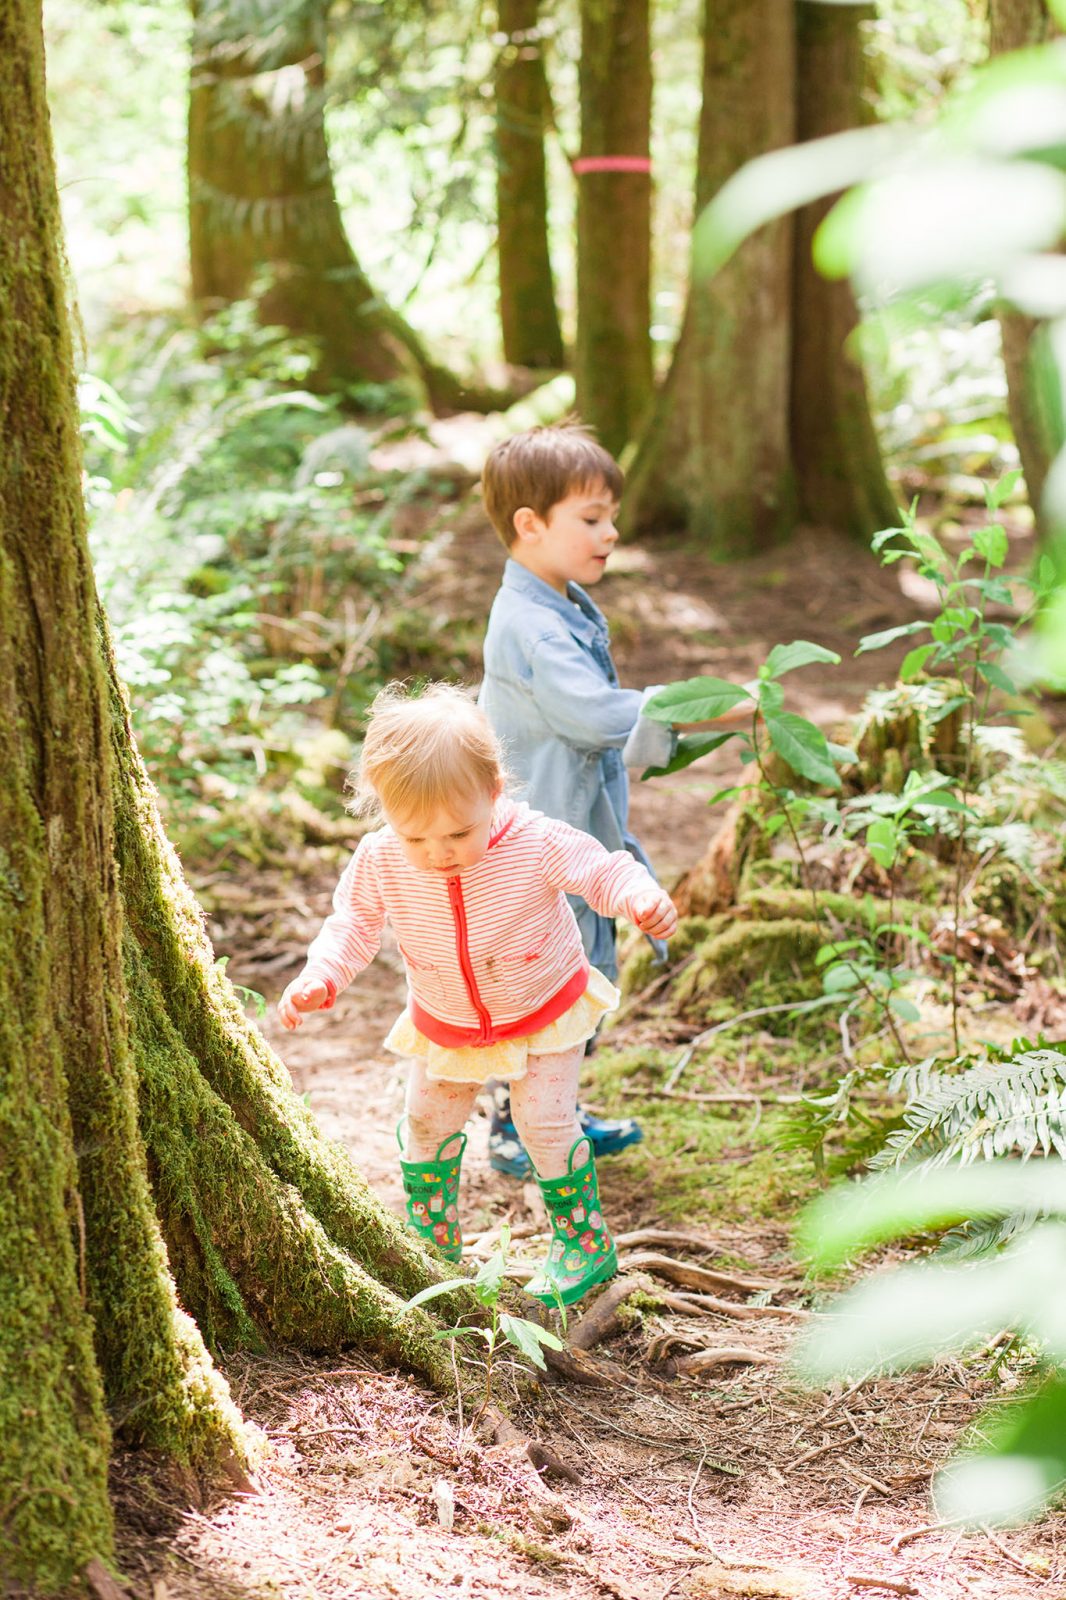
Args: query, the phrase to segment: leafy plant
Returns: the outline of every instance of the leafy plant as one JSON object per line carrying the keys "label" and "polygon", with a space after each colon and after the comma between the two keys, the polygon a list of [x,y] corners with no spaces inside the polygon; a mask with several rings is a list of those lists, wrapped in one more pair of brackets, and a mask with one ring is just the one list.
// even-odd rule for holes
{"label": "leafy plant", "polygon": [[938,1474],[933,1487],[939,1513],[946,1518],[978,1524],[1035,1515],[1066,1483],[1066,1328],[1058,1286],[1066,1269],[1066,1165],[1055,1157],[1025,1165],[1005,1161],[881,1175],[863,1184],[836,1189],[815,1202],[803,1216],[800,1238],[815,1270],[831,1270],[863,1250],[892,1239],[975,1220],[996,1220],[1027,1212],[1047,1219],[997,1254],[972,1261],[922,1261],[879,1274],[840,1296],[797,1352],[798,1365],[810,1381],[911,1368],[975,1346],[1007,1327],[1039,1348],[1039,1378],[1020,1402],[986,1417],[976,1433],[983,1445],[951,1460]]}
{"label": "leafy plant", "polygon": [[509,1226],[503,1226],[498,1247],[473,1278],[457,1277],[429,1287],[405,1302],[404,1309],[411,1309],[460,1288],[471,1290],[489,1314],[488,1324],[471,1327],[456,1326],[442,1331],[435,1337],[454,1339],[481,1339],[485,1345],[485,1390],[481,1410],[490,1404],[495,1367],[501,1347],[507,1346],[541,1370],[545,1370],[543,1347],[562,1350],[563,1346],[557,1335],[534,1321],[500,1310],[500,1300],[505,1280],[510,1234]]}
{"label": "leafy plant", "polygon": [[[941,607],[933,621],[917,621],[864,637],[856,654],[883,648],[899,639],[929,633],[930,639],[912,647],[899,668],[904,683],[933,672],[950,674],[958,687],[938,710],[941,720],[952,712],[962,713],[963,725],[955,793],[951,792],[936,774],[924,784],[912,775],[901,797],[872,796],[866,809],[874,815],[866,826],[868,845],[883,865],[893,866],[906,833],[900,830],[912,810],[919,818],[931,808],[959,813],[952,888],[952,929],[957,950],[961,921],[967,835],[965,819],[973,814],[967,803],[976,780],[978,749],[976,729],[988,721],[993,690],[1016,697],[1019,688],[1003,666],[1003,658],[1015,641],[1015,628],[989,617],[989,607],[1014,605],[1014,589],[1001,574],[1008,555],[1008,538],[1003,523],[993,520],[978,528],[956,557],[950,557],[939,540],[917,518],[914,506],[903,514],[900,526],[875,535],[874,546],[886,566],[911,556],[920,575],[935,586]],[[1045,560],[1039,580],[1015,579],[1014,586],[1030,590],[1030,613],[1038,608],[1053,574],[1052,562]],[[1020,474],[1012,473],[985,488],[986,507],[993,517],[1011,491]],[[958,960],[950,956],[952,1026],[956,1054],[960,1053]]]}

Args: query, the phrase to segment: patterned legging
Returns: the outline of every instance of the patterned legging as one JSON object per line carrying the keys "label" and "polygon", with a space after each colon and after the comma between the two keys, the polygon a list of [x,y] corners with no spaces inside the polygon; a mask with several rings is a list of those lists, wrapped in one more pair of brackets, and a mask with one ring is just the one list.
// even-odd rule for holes
{"label": "patterned legging", "polygon": [[[546,1179],[565,1176],[569,1151],[583,1133],[575,1115],[579,1074],[584,1060],[585,1047],[583,1043],[566,1052],[529,1056],[526,1076],[510,1083],[511,1103],[514,1124],[539,1176]],[[427,1079],[424,1061],[413,1061],[408,1081],[406,1105],[408,1122],[406,1158],[415,1161],[432,1161],[444,1138],[465,1126],[481,1084]]]}

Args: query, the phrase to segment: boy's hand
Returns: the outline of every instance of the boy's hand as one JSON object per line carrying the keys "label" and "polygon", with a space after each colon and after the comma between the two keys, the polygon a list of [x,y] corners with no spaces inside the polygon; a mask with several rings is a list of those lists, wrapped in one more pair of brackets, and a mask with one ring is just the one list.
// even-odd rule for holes
{"label": "boy's hand", "polygon": [[329,990],[323,981],[308,980],[302,973],[287,986],[278,1004],[278,1014],[283,1026],[290,1030],[297,1028],[302,1020],[302,1014],[320,1009],[329,1003]]}
{"label": "boy's hand", "polygon": [[643,933],[660,938],[669,938],[676,930],[678,922],[677,912],[669,895],[663,889],[637,896],[633,904],[635,926]]}

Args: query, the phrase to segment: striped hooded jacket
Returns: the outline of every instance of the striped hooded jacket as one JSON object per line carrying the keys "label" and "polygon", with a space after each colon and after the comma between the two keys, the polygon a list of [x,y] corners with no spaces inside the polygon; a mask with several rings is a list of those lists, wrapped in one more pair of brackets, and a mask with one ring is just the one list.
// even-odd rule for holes
{"label": "striped hooded jacket", "polygon": [[386,919],[397,937],[408,980],[410,1013],[417,1028],[435,1043],[451,1047],[483,1045],[533,1032],[560,1017],[585,990],[589,968],[567,893],[579,895],[604,916],[622,915],[633,921],[633,900],[658,887],[650,873],[625,850],[609,852],[592,837],[505,797],[494,812],[488,851],[478,864],[450,877],[419,870],[406,861],[398,836],[387,825],[363,837],[341,877],[333,898],[333,910],[309,949],[306,977],[324,982],[332,999],[375,957]]}

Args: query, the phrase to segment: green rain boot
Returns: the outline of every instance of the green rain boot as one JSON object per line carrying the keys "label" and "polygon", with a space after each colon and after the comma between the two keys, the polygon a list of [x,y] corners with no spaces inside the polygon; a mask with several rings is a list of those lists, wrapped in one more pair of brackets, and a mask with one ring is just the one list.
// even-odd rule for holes
{"label": "green rain boot", "polygon": [[[551,1222],[553,1237],[546,1262],[526,1287],[526,1292],[546,1305],[571,1304],[582,1298],[590,1289],[612,1277],[619,1267],[613,1240],[599,1209],[597,1177],[589,1139],[583,1135],[570,1149],[566,1176],[554,1179],[537,1178]],[[575,1168],[574,1155],[583,1144],[589,1155],[585,1163]]]}
{"label": "green rain boot", "polygon": [[[397,1128],[397,1139],[401,1152],[400,1164],[404,1189],[407,1197],[407,1213],[409,1225],[425,1244],[435,1246],[448,1261],[460,1262],[462,1254],[462,1233],[458,1218],[457,1201],[462,1160],[467,1141],[466,1133],[458,1132],[447,1137],[439,1146],[434,1161],[413,1162],[403,1159],[402,1123]],[[446,1158],[444,1151],[458,1140],[458,1149]]]}

